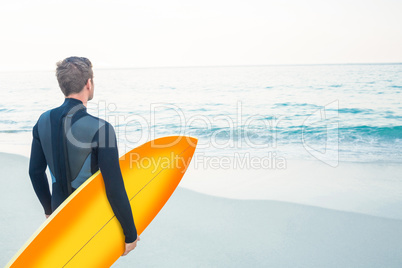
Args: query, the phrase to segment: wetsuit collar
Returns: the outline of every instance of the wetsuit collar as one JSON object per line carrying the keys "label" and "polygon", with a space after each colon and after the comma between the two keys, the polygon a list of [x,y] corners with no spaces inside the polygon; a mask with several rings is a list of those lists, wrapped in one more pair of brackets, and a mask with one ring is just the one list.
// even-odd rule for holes
{"label": "wetsuit collar", "polygon": [[83,102],[81,100],[73,98],[65,98],[64,104],[68,103],[75,104],[83,104]]}
{"label": "wetsuit collar", "polygon": [[73,98],[65,98],[65,100],[63,104],[63,106],[73,107],[75,106],[79,106],[81,107],[80,110],[82,109],[86,111],[87,109],[81,100]]}

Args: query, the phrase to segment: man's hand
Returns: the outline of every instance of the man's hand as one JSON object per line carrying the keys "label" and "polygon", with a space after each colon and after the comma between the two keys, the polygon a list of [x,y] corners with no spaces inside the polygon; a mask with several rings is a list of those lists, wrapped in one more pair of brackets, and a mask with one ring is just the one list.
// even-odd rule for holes
{"label": "man's hand", "polygon": [[45,213],[46,219],[49,218],[50,215],[46,215]]}
{"label": "man's hand", "polygon": [[133,241],[135,242],[129,243],[125,243],[125,251],[122,256],[126,256],[130,251],[134,250],[137,245],[137,242],[140,241],[140,237],[138,235],[137,240]]}

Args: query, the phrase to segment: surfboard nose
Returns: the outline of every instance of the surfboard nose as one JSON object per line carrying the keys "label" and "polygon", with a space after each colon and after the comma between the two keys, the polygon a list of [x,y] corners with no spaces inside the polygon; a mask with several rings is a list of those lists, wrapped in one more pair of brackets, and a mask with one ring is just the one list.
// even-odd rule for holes
{"label": "surfboard nose", "polygon": [[150,144],[152,148],[165,148],[175,146],[183,146],[187,147],[190,146],[195,148],[199,140],[195,137],[187,136],[165,136],[151,141],[151,144]]}
{"label": "surfboard nose", "polygon": [[182,136],[185,137],[186,137],[188,141],[188,144],[193,147],[197,147],[196,146],[198,142],[198,138],[194,137],[186,136]]}

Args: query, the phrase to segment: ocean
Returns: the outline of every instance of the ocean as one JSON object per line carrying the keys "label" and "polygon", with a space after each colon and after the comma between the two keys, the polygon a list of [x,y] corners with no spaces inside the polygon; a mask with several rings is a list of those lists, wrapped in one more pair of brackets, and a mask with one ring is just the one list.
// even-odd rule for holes
{"label": "ocean", "polygon": [[[118,137],[120,154],[152,139],[169,135],[191,135],[199,139],[196,153],[206,156],[271,156],[289,159],[317,159],[334,166],[339,162],[402,162],[402,105],[402,64],[336,64],[330,65],[295,65],[208,67],[108,69],[94,69],[95,97],[88,104],[88,111],[92,114],[107,120],[114,126]],[[64,97],[58,86],[54,71],[0,72],[0,151],[29,155],[32,128],[43,111],[61,105]]]}

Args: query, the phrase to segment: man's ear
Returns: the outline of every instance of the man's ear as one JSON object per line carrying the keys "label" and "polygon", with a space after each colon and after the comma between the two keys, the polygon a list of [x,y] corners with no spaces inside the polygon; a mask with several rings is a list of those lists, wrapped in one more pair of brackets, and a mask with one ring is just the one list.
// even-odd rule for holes
{"label": "man's ear", "polygon": [[90,77],[87,81],[86,85],[90,90],[91,88],[91,79]]}

